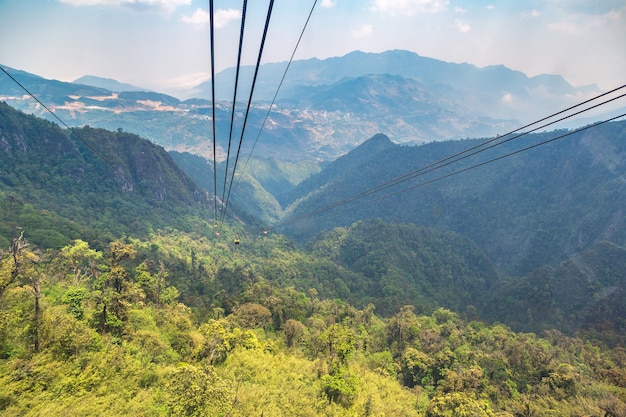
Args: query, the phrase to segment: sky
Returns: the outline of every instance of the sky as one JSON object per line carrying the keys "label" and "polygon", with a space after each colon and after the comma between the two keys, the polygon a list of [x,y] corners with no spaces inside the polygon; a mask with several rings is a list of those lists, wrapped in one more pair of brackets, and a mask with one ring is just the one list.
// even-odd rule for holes
{"label": "sky", "polygon": [[[626,84],[626,0],[316,0],[275,0],[262,59],[263,63],[289,61],[314,3],[313,13],[293,59],[326,58],[344,55],[352,51],[379,52],[396,49],[409,50],[424,56],[450,62],[465,62],[478,66],[503,65],[531,76],[547,73],[561,75],[574,86],[595,84],[605,91]],[[103,77],[174,95],[178,92],[207,80],[210,76],[209,0],[0,0],[0,64],[57,80],[72,81],[84,75]],[[243,0],[214,0],[215,42],[215,64],[218,71],[236,64]],[[250,0],[247,5],[242,64],[256,64],[269,0]]]}

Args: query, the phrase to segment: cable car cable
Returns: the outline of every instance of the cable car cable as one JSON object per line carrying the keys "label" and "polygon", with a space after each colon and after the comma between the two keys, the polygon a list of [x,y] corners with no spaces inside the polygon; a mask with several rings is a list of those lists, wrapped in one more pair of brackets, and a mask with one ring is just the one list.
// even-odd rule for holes
{"label": "cable car cable", "polygon": [[[230,127],[226,160],[224,175],[224,181],[222,195],[222,204],[224,204],[224,200],[226,193],[226,191],[231,145],[235,113],[238,85],[241,63],[241,58],[243,46],[245,23],[247,4],[247,0],[243,0],[242,19],[241,18],[240,34],[238,54],[236,69],[233,100],[232,105]],[[220,223],[223,218],[225,209],[223,205]]]}
{"label": "cable car cable", "polygon": [[75,136],[97,156],[115,171],[119,170],[114,165],[101,154],[91,145],[86,141],[72,128],[48,107],[38,98],[32,93],[21,83],[15,78],[4,68],[0,65],[0,69],[31,97],[39,104],[49,113],[64,126],[68,129],[69,134],[73,134]]}
{"label": "cable car cable", "polygon": [[293,60],[300,43],[302,39],[318,0],[314,0],[313,4],[307,18],[287,65],[284,71],[275,93],[264,118],[260,128],[242,169],[239,177],[234,187],[236,189],[247,167],[262,132],[268,119],[274,104]]}
{"label": "cable car cable", "polygon": [[[408,191],[428,185],[433,183],[471,170],[500,160],[538,147],[561,139],[574,134],[590,129],[626,116],[626,112],[622,114],[587,126],[579,128],[556,137],[509,153],[459,170],[409,187],[386,194],[377,198],[344,208],[343,211],[351,210],[358,207],[376,202]],[[330,211],[331,209],[327,209],[309,213],[292,219],[273,228],[273,230],[287,225],[314,217],[325,217],[331,214],[327,213],[320,216],[321,213]]]}
{"label": "cable car cable", "polygon": [[[622,86],[597,96],[564,110],[558,112],[517,129],[502,136],[497,137],[481,143],[415,170],[366,190],[351,196],[318,210],[324,211],[347,203],[366,196],[408,180],[448,165],[500,145],[506,143],[532,132],[598,107],[623,97],[626,95],[624,94],[567,116],[511,138],[507,139],[483,149],[464,156],[461,155],[484,146],[497,140],[502,139],[512,133],[546,120],[602,97],[626,87],[626,85]],[[452,158],[459,157],[456,159]]]}
{"label": "cable car cable", "polygon": [[238,147],[233,167],[231,180],[229,185],[228,194],[224,203],[224,208],[221,214],[222,221],[228,206],[235,175],[238,161],[249,114],[258,73],[261,63],[264,46],[271,18],[274,0],[270,0],[265,24],[254,74],[250,91],[250,93],[244,118]]}
{"label": "cable car cable", "polygon": [[211,65],[211,82],[212,104],[212,126],[213,148],[213,161],[214,209],[214,224],[217,224],[217,176],[216,153],[216,131],[215,108],[215,57],[214,50],[215,52],[214,37],[214,0],[210,0],[209,3],[210,27],[210,43]]}

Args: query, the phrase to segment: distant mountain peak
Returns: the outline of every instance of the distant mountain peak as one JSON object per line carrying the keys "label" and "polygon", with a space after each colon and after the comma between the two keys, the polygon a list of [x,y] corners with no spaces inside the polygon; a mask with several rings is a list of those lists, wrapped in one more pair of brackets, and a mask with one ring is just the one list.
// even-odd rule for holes
{"label": "distant mountain peak", "polygon": [[385,134],[379,133],[363,142],[358,148],[362,148],[371,151],[375,150],[378,151],[388,149],[396,146]]}
{"label": "distant mountain peak", "polygon": [[103,88],[115,92],[126,92],[149,91],[149,90],[125,83],[122,83],[110,78],[105,78],[89,75],[85,75],[73,81],[72,83],[86,85],[94,87]]}
{"label": "distant mountain peak", "polygon": [[379,133],[366,140],[357,147],[341,158],[344,162],[349,161],[358,163],[365,158],[370,158],[375,154],[395,148],[397,145],[390,140],[385,134]]}

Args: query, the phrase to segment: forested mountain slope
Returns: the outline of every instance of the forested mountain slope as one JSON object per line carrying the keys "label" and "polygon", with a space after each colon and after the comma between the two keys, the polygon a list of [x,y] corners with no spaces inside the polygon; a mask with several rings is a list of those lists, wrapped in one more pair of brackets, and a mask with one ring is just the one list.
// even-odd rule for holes
{"label": "forested mountain slope", "polygon": [[[308,216],[317,210],[331,207],[347,198],[414,171],[478,144],[482,140],[468,140],[433,143],[416,147],[392,145],[379,137],[374,137],[362,145],[363,153],[358,149],[328,165],[322,172],[306,180],[280,199],[289,215],[284,221],[284,232],[300,240],[305,240],[334,226],[347,226],[359,219],[378,218],[393,222],[407,222],[453,231],[470,238],[503,270],[516,273],[527,273],[547,264],[554,264],[604,239],[623,246],[626,242],[626,226],[623,219],[626,206],[626,122],[621,121],[595,127],[516,155],[440,180],[436,179],[567,133],[560,131],[532,134],[434,171],[349,204],[344,204],[315,216]],[[371,143],[386,143],[379,152]],[[397,192],[407,188],[414,188],[405,192]]]}
{"label": "forested mountain slope", "polygon": [[[135,135],[120,131],[114,132],[86,127],[65,131],[50,122],[17,111],[0,102],[0,194],[0,203],[4,208],[1,213],[3,230],[11,237],[13,227],[20,226],[28,229],[32,241],[45,247],[57,247],[68,243],[68,238],[78,238],[76,227],[92,228],[117,234],[130,233],[144,234],[153,227],[172,225],[183,226],[190,216],[208,217],[210,200],[176,164],[163,149]],[[62,226],[55,230],[50,224],[53,219],[72,222],[66,235]]]}
{"label": "forested mountain slope", "polygon": [[[495,417],[555,415],[626,416],[626,359],[623,348],[623,247],[603,242],[560,266],[513,282],[504,281],[481,249],[461,234],[413,225],[366,221],[322,235],[305,249],[279,234],[227,219],[218,237],[206,224],[207,198],[179,171],[165,151],[131,134],[86,128],[67,133],[54,125],[1,105],[0,248],[0,416],[108,416],[129,415],[164,416],[320,416],[388,415],[430,417],[470,416]],[[516,333],[504,325],[481,321],[487,313],[518,325],[523,311],[535,322],[546,316],[542,335]],[[581,330],[570,318],[592,317],[578,339],[551,328],[562,323],[567,331]],[[345,156],[354,170],[368,165],[368,151]],[[380,136],[370,147],[385,153],[396,149]],[[500,293],[504,302],[515,297],[509,312],[505,302],[490,304]],[[583,303],[585,292],[604,303]],[[557,294],[552,288],[571,284],[567,293]],[[620,167],[618,159],[603,159],[608,167]],[[615,315],[599,322],[603,313]],[[259,180],[270,188],[273,181]]]}
{"label": "forested mountain slope", "polygon": [[[440,306],[461,312],[473,311],[480,318],[508,323],[518,329],[537,331],[554,327],[570,333],[597,328],[602,322],[621,334],[626,318],[620,308],[625,290],[619,252],[623,250],[619,192],[610,193],[611,187],[620,187],[621,181],[610,177],[621,169],[621,151],[611,141],[582,141],[601,169],[592,168],[577,175],[582,189],[577,191],[572,183],[551,185],[549,192],[532,189],[528,184],[539,184],[539,179],[518,174],[516,185],[524,184],[522,197],[540,193],[529,201],[521,201],[515,186],[498,190],[495,184],[509,184],[511,179],[471,178],[470,183],[458,182],[455,189],[443,188],[432,195],[450,204],[409,211],[436,220],[427,227],[378,221],[365,221],[329,232],[310,242],[306,253],[292,245],[274,253],[261,245],[254,250],[269,257],[254,268],[276,285],[294,287],[301,291],[314,287],[322,297],[343,299],[362,309],[371,302],[380,314],[389,315],[407,303],[426,313]],[[131,134],[84,128],[71,135],[50,123],[1,106],[2,178],[0,194],[0,243],[6,249],[19,226],[28,232],[29,241],[41,248],[59,248],[80,237],[100,248],[119,235],[141,237],[161,228],[194,231],[226,246],[235,234],[246,241],[261,233],[251,218],[218,240],[213,234],[211,199],[198,189],[162,149]],[[417,148],[399,147],[380,134],[294,189],[303,194],[283,194],[280,199],[302,198],[302,204],[345,181],[353,192],[354,174],[377,170],[377,160],[389,156],[402,160],[397,151],[409,158],[414,150],[435,159],[454,146],[467,146],[466,142],[439,143]],[[209,286],[205,268],[197,263],[191,267],[174,263],[169,266],[181,273],[171,277],[188,304],[206,309],[208,300],[216,297],[224,307],[233,305],[230,297],[217,296],[243,290],[247,281],[236,272],[219,273]],[[269,161],[254,161],[251,170],[259,179],[256,183],[263,192],[291,187],[303,177],[297,166]],[[568,234],[553,232],[549,241],[537,236],[527,244],[528,236],[562,230],[565,225],[576,226],[569,211],[579,212],[590,225],[585,232],[574,231],[577,246],[561,248],[559,244]],[[526,243],[540,258],[508,279],[501,257],[516,258]],[[509,224],[503,214],[480,205],[496,195],[520,206],[507,208],[508,215],[526,211],[523,218]],[[553,150],[556,165],[565,161],[574,175],[573,161],[590,161],[578,150],[566,148]],[[472,221],[481,224],[505,224],[507,228],[496,233],[490,230],[471,236],[472,228],[453,230],[455,225],[472,225]],[[252,204],[264,204],[244,181],[238,193]],[[463,205],[469,203],[469,188],[485,193],[474,208]],[[547,170],[544,159],[528,161],[535,175]],[[568,206],[548,205],[551,192],[556,202],[570,195]],[[608,181],[595,188],[581,183],[597,177]],[[211,169],[205,164],[197,176],[212,180]],[[379,218],[392,217],[394,206],[386,204]],[[537,217],[549,211],[539,231],[533,229]],[[609,222],[603,233],[595,228],[606,215]],[[452,208],[475,218],[458,219]],[[415,207],[417,200],[403,200],[408,207]],[[568,268],[546,260],[567,261]],[[328,219],[323,217],[313,226],[320,228]],[[608,202],[605,207],[593,205],[600,201]],[[318,191],[316,181],[327,184]],[[312,219],[297,224],[305,227]]]}
{"label": "forested mountain slope", "polygon": [[[277,416],[319,416],[389,415],[440,417],[460,416],[497,417],[552,415],[623,416],[626,411],[626,359],[623,348],[610,348],[589,340],[568,337],[553,329],[541,335],[516,333],[501,324],[490,325],[439,307],[430,314],[416,313],[411,305],[401,308],[390,317],[380,318],[371,304],[359,310],[345,301],[325,299],[311,287],[305,292],[282,284],[299,273],[305,278],[307,268],[290,268],[283,261],[296,258],[312,263],[314,259],[293,249],[285,239],[275,235],[248,238],[240,247],[210,241],[195,234],[160,232],[145,240],[112,241],[106,250],[93,250],[85,241],[76,241],[58,251],[42,253],[20,237],[12,241],[19,254],[15,280],[12,254],[0,255],[0,415],[66,416],[117,415],[249,416],[259,414]],[[196,293],[180,297],[174,281],[192,286]],[[340,256],[350,263],[346,245]],[[269,259],[275,267],[261,269]],[[390,236],[403,230],[395,227]],[[198,299],[207,307],[198,308]]]}
{"label": "forested mountain slope", "polygon": [[499,279],[491,261],[469,240],[451,232],[442,232],[409,224],[401,225],[384,223],[379,221],[358,222],[348,228],[338,228],[309,243],[312,253],[320,257],[329,259],[358,274],[358,283],[345,282],[352,290],[348,299],[354,304],[362,306],[372,302],[376,307],[376,311],[386,315],[404,305],[411,305],[421,312],[427,312],[439,306],[464,313],[468,308],[477,311],[483,311],[482,303],[490,289]]}
{"label": "forested mountain slope", "polygon": [[546,329],[557,328],[570,334],[581,331],[593,337],[597,333],[603,333],[603,338],[611,343],[623,343],[626,332],[626,254],[626,248],[602,241],[563,262],[557,266],[545,266],[521,278],[503,280],[493,287],[490,295],[485,298],[484,309],[480,312],[483,318],[504,322],[520,330],[539,332]]}

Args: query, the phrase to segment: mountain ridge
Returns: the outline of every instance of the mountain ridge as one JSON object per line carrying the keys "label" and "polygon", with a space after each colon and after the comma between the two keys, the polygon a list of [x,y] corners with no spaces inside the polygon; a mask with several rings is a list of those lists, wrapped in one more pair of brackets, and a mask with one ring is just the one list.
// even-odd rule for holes
{"label": "mountain ridge", "polygon": [[[487,160],[517,150],[521,145],[510,143],[493,150],[487,157],[483,154],[429,174],[424,173],[382,193],[391,195],[385,200],[373,195],[369,204],[360,201],[335,208],[331,215],[307,218],[292,224],[290,218],[296,219],[403,176],[408,172],[421,173],[418,169],[479,144],[480,140],[438,142],[417,146],[398,145],[380,152],[359,152],[360,158],[341,157],[279,198],[287,215],[282,221],[290,225],[281,230],[295,238],[306,240],[322,230],[337,226],[347,226],[355,221],[370,218],[414,223],[451,230],[469,237],[501,267],[525,273],[541,265],[557,262],[602,239],[623,245],[626,241],[622,211],[626,196],[620,179],[626,170],[626,150],[620,141],[626,133],[626,121],[609,123],[571,136],[566,140],[550,143],[537,150],[507,158],[507,162],[494,163],[423,187],[419,185]],[[525,145],[538,143],[567,131],[555,131],[528,135],[524,141]],[[525,220],[531,208],[535,214],[532,226]],[[416,185],[415,191],[401,193],[396,191]],[[482,213],[493,213],[487,219]]]}
{"label": "mountain ridge", "polygon": [[90,75],[85,75],[76,79],[71,83],[78,84],[89,85],[94,87],[103,88],[113,92],[142,91],[150,91],[150,90],[132,85],[127,83],[123,83],[116,80],[110,78],[106,78]]}
{"label": "mountain ridge", "polygon": [[[176,224],[182,227],[190,216],[210,218],[208,210],[212,201],[174,162],[172,158],[161,147],[135,135],[121,131],[114,132],[88,127],[63,130],[53,123],[20,112],[0,101],[0,192],[6,192],[12,200],[20,202],[20,206],[27,204],[88,228],[106,230],[119,234],[131,231],[139,235],[167,224]],[[38,234],[45,235],[45,222],[30,230],[34,243],[48,247],[37,238]],[[68,243],[67,239],[77,235],[73,229],[67,237],[58,236],[52,247]],[[18,221],[19,216],[7,223]],[[15,225],[27,227],[28,223]]]}
{"label": "mountain ridge", "polygon": [[[294,61],[270,113],[269,102],[274,96],[285,67],[282,63],[263,64],[260,69],[243,145],[243,152],[250,151],[252,142],[259,142],[254,151],[260,158],[271,157],[285,161],[333,160],[349,151],[366,139],[379,132],[385,132],[397,142],[414,144],[461,138],[492,136],[511,130],[540,116],[565,108],[597,91],[593,86],[573,87],[558,75],[542,75],[531,77],[502,66],[479,68],[470,64],[447,63],[406,51],[395,50],[378,53],[353,52],[341,57]],[[212,141],[207,137],[212,130],[210,94],[203,93],[197,98],[183,100],[164,94],[152,92],[121,92],[48,80],[16,72],[16,77],[70,126],[88,125],[113,130],[120,128],[149,139],[170,151],[189,152],[206,157],[213,156]],[[218,100],[216,106],[217,156],[221,160],[225,159],[230,128],[233,73],[232,68],[216,74]],[[52,118],[7,77],[0,77],[0,95],[15,108],[53,120]],[[241,85],[253,74],[250,67],[241,67]],[[241,128],[242,117],[234,118],[236,130]]]}

